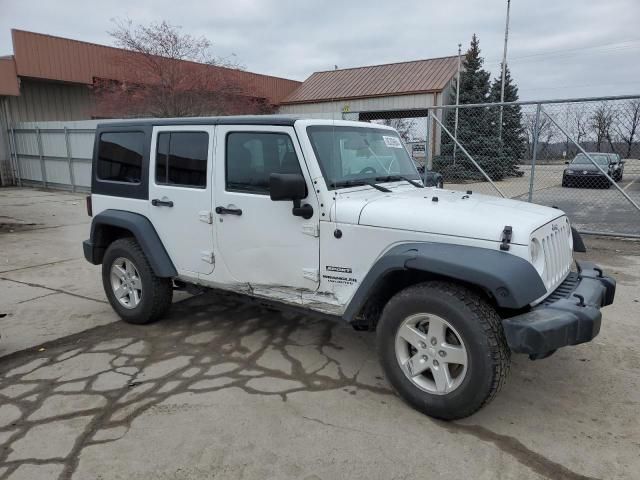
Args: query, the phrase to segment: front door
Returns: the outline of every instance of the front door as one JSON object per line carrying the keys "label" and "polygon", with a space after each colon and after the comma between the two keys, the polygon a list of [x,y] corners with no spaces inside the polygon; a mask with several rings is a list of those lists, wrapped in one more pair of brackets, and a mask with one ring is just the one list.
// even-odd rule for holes
{"label": "front door", "polygon": [[[214,197],[217,248],[231,278],[236,282],[249,284],[254,288],[264,287],[271,288],[316,290],[319,284],[318,274],[319,262],[319,214],[318,202],[293,127],[261,126],[242,127],[218,125],[216,135],[216,181]],[[307,184],[308,196],[301,203],[311,205],[314,211],[313,216],[307,219],[292,214],[293,203],[289,201],[271,201],[269,194],[269,177],[271,173],[297,173],[303,175]]]}
{"label": "front door", "polygon": [[154,127],[150,155],[150,166],[149,195],[151,220],[162,242],[179,274],[190,277],[211,273],[214,267],[213,244],[213,219],[211,209],[213,172],[214,126],[172,126]]}

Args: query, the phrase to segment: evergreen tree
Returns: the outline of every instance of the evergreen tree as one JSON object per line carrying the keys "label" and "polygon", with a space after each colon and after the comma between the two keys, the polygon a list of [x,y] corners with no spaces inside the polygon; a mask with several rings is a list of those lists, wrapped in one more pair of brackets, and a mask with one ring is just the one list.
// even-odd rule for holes
{"label": "evergreen tree", "polygon": [[[489,84],[490,74],[482,68],[484,60],[480,55],[479,39],[473,34],[469,50],[466,53],[462,64],[463,68],[460,81],[461,90],[459,99],[461,104],[468,104],[483,103],[487,101],[490,92],[490,88]],[[453,98],[455,104],[455,92],[453,92]]]}
{"label": "evergreen tree", "polygon": [[[518,175],[517,164],[524,158],[526,150],[526,142],[525,131],[522,122],[522,114],[520,105],[503,107],[502,118],[502,142],[504,155],[508,163],[505,170],[505,175]],[[505,71],[505,79],[504,102],[514,102],[519,99],[517,86],[513,83],[508,66]],[[501,90],[501,76],[493,80],[490,93],[490,102],[500,102]],[[495,108],[495,125],[499,125],[500,108]]]}
{"label": "evergreen tree", "polygon": [[[498,136],[494,108],[479,107],[477,108],[462,108],[458,110],[458,118],[457,139],[490,177],[495,180],[503,178],[508,171]],[[491,89],[490,82],[490,73],[483,68],[484,59],[480,55],[479,39],[473,34],[469,50],[466,53],[462,63],[463,69],[461,73],[459,103],[464,104],[488,103]],[[448,180],[473,179],[483,179],[482,175],[461,151],[457,147],[454,164],[454,143],[451,137],[443,132],[441,139],[441,156],[435,159],[434,169],[439,170]],[[454,135],[455,123],[455,109],[447,109],[444,122],[447,129]],[[455,104],[456,87],[454,83],[449,104]]]}

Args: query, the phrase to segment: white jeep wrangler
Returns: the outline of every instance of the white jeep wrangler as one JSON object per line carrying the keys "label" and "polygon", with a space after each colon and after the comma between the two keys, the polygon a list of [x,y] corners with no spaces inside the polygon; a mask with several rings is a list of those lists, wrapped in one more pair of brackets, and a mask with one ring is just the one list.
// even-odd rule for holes
{"label": "white jeep wrangler", "polygon": [[505,381],[512,351],[542,359],[561,347],[589,341],[599,333],[602,306],[612,304],[616,283],[591,262],[573,262],[573,249],[583,249],[582,241],[561,210],[466,192],[425,187],[395,129],[366,123],[265,116],[140,120],[101,124],[97,129],[93,165],[92,194],[87,203],[93,218],[90,239],[83,243],[86,260],[101,265],[104,288],[111,305],[125,321],[141,324],[157,320],[170,308],[173,289],[194,286],[219,289],[338,317],[361,329],[377,330],[377,353],[388,380],[407,402],[426,414],[446,420],[469,416],[492,399]]}

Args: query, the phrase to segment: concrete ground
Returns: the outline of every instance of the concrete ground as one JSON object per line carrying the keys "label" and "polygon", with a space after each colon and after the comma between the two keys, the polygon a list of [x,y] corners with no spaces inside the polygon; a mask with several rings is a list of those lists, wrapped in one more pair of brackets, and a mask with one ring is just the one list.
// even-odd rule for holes
{"label": "concrete ground", "polygon": [[522,356],[513,356],[509,382],[492,403],[468,419],[447,423],[433,420],[408,408],[390,389],[377,364],[372,333],[356,332],[343,323],[270,310],[213,293],[177,300],[169,317],[154,325],[137,327],[119,322],[104,300],[97,269],[81,259],[80,242],[89,231],[82,196],[31,190],[0,190],[0,315],[0,433],[0,480],[65,478],[82,479],[252,479],[275,478],[331,479],[335,478],[400,479],[441,477],[491,479],[624,479],[640,477],[640,335],[638,329],[640,298],[640,243],[587,237],[589,253],[581,256],[597,261],[619,280],[616,303],[605,309],[601,334],[589,344],[563,349],[546,360],[532,362]]}

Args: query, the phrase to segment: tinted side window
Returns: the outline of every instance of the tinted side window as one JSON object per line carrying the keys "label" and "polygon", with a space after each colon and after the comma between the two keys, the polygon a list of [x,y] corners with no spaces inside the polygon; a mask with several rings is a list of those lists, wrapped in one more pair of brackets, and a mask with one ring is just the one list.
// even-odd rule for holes
{"label": "tinted side window", "polygon": [[238,191],[262,194],[269,194],[269,178],[272,173],[302,173],[298,159],[290,136],[282,133],[242,132],[235,132],[227,134],[226,145],[226,190],[231,191]]}
{"label": "tinted side window", "polygon": [[102,180],[132,183],[141,183],[141,177],[144,142],[145,135],[141,132],[111,132],[101,134],[98,148],[97,171],[97,177]]}
{"label": "tinted side window", "polygon": [[156,183],[159,184],[205,188],[207,179],[207,164],[209,137],[207,132],[160,132],[157,138],[156,167]]}

